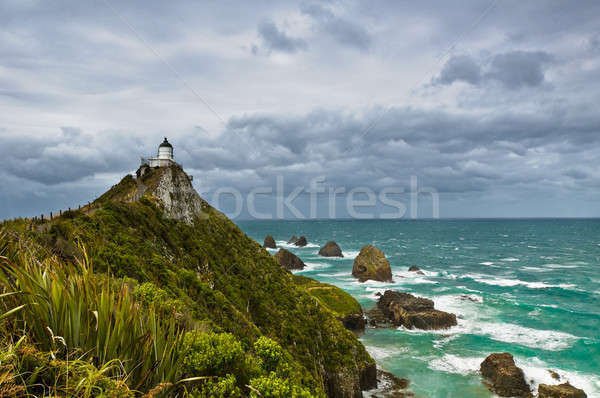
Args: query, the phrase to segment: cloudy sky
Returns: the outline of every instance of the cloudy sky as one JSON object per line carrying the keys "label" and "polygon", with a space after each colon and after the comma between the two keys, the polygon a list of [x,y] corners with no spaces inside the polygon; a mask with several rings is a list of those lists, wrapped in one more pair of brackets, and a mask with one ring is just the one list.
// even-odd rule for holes
{"label": "cloudy sky", "polygon": [[[174,144],[176,158],[194,178],[194,186],[212,203],[217,189],[234,188],[245,194],[258,187],[276,187],[277,177],[283,180],[286,194],[321,177],[325,186],[351,190],[356,188],[409,190],[412,176],[420,186],[439,191],[441,217],[600,216],[600,1],[463,1],[459,3],[398,1],[252,1],[152,1],[78,0],[70,1],[0,0],[0,218],[35,215],[89,201],[138,167],[140,155],[151,156],[164,135]],[[256,208],[267,209],[274,201],[266,195],[258,195]],[[299,208],[308,204],[307,194],[298,196]],[[319,202],[318,217],[328,204]],[[341,207],[336,216],[346,216]]]}

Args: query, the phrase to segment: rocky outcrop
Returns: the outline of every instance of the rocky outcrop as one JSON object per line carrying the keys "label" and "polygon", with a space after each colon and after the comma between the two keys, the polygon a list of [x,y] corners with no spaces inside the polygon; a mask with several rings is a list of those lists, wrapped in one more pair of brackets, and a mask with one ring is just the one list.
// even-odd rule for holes
{"label": "rocky outcrop", "polygon": [[[387,321],[395,326],[403,326],[409,329],[415,328],[426,330],[432,330],[445,329],[457,325],[456,315],[438,310],[434,308],[434,302],[428,299],[414,296],[410,294],[387,290],[379,299],[377,303],[377,308],[383,315]],[[376,319],[377,313],[369,312],[370,320]]]}
{"label": "rocky outcrop", "polygon": [[293,244],[298,247],[303,247],[307,245],[307,241],[306,237],[302,236],[296,240]]}
{"label": "rocky outcrop", "polygon": [[538,388],[538,397],[541,398],[588,398],[584,391],[573,386],[567,382],[559,385],[552,385],[540,384]]}
{"label": "rocky outcrop", "polygon": [[327,257],[343,257],[342,251],[335,241],[329,241],[320,249],[318,253],[320,256]]}
{"label": "rocky outcrop", "polygon": [[180,166],[172,165],[174,166],[164,167],[140,178],[146,192],[159,199],[162,203],[164,212],[166,217],[183,222],[189,225],[193,224],[195,219],[204,216],[203,212],[209,208],[208,203],[202,199],[192,186],[191,179]]}
{"label": "rocky outcrop", "polygon": [[482,375],[489,382],[488,386],[491,391],[502,397],[532,397],[529,385],[526,383],[523,371],[515,363],[513,357],[510,353],[495,353],[491,354],[481,363],[480,370]]}
{"label": "rocky outcrop", "polygon": [[376,305],[372,309],[368,310],[365,314],[367,318],[367,321],[370,326],[378,328],[387,327],[391,327],[394,325],[390,321]]}
{"label": "rocky outcrop", "polygon": [[352,331],[359,332],[364,331],[366,325],[366,321],[362,314],[363,313],[354,313],[341,317],[336,318],[341,321],[345,328]]}
{"label": "rocky outcrop", "polygon": [[415,266],[410,266],[408,270],[410,272],[415,272],[420,275],[424,275],[424,274],[419,267]]}
{"label": "rocky outcrop", "polygon": [[292,244],[296,242],[298,239],[294,234],[287,242],[288,244]]}
{"label": "rocky outcrop", "polygon": [[267,235],[264,240],[263,248],[269,248],[274,249],[276,248],[276,244],[274,239],[271,235]]}
{"label": "rocky outcrop", "polygon": [[288,270],[299,270],[304,269],[305,265],[301,259],[291,252],[283,248],[281,248],[274,256],[277,262],[283,267]]}
{"label": "rocky outcrop", "polygon": [[355,259],[353,269],[351,274],[362,282],[368,280],[372,280],[386,282],[392,282],[392,277],[391,268],[389,262],[382,251],[371,245],[367,245],[362,248],[359,254]]}
{"label": "rocky outcrop", "polygon": [[413,393],[406,390],[408,388],[409,380],[397,377],[391,373],[378,369],[377,372],[377,389],[368,392],[371,398],[399,398],[414,397]]}
{"label": "rocky outcrop", "polygon": [[374,362],[364,367],[366,368],[352,370],[348,369],[334,373],[327,374],[326,387],[328,397],[345,398],[363,398],[362,390],[369,390],[377,387],[377,370],[376,365]]}

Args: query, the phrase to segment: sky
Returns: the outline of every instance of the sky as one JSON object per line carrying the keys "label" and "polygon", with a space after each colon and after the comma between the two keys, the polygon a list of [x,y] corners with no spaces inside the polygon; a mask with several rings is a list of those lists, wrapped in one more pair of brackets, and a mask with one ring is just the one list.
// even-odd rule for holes
{"label": "sky", "polygon": [[[173,145],[176,159],[194,179],[194,186],[207,201],[229,213],[246,218],[284,205],[283,217],[333,217],[350,217],[349,200],[360,199],[369,203],[358,212],[364,216],[393,213],[405,217],[600,217],[600,2],[594,1],[402,1],[133,1],[97,0],[81,1],[1,0],[0,13],[0,219],[44,214],[91,201],[139,166],[140,156],[152,156],[165,135]],[[380,200],[385,191],[404,207]],[[238,210],[232,192],[240,193],[242,208]],[[326,192],[344,191],[332,201]],[[314,212],[310,186],[317,192]]]}

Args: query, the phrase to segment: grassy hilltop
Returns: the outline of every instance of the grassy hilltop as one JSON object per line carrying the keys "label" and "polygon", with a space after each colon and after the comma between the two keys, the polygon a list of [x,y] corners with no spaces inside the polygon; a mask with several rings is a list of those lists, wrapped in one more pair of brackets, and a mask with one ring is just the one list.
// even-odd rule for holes
{"label": "grassy hilltop", "polygon": [[243,233],[235,224],[201,199],[193,190],[187,176],[178,166],[151,170],[138,179],[128,176],[94,202],[92,209],[67,213],[46,223],[23,220],[2,223],[0,232],[1,296],[0,354],[0,396],[72,396],[309,397],[314,396],[361,397],[360,389],[373,383],[374,362],[359,341],[334,318],[349,310],[356,311],[356,301],[336,287],[324,287],[293,275],[278,266],[269,253]]}

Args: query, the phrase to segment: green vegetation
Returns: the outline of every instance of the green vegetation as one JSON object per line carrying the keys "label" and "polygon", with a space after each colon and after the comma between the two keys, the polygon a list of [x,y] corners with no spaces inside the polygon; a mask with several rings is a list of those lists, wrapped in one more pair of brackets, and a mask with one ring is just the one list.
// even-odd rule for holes
{"label": "green vegetation", "polygon": [[319,282],[313,279],[305,277],[301,275],[295,275],[294,280],[297,285],[303,288],[306,292],[319,301],[319,303],[337,317],[343,317],[350,314],[358,314],[362,313],[361,307],[357,300],[341,289],[335,286]]}
{"label": "green vegetation", "polygon": [[[9,295],[0,297],[0,305],[6,315],[0,324],[0,349],[8,354],[0,358],[0,396],[5,389],[17,389],[21,395],[48,396],[134,396],[253,397],[325,396],[335,384],[336,391],[354,387],[362,371],[374,363],[359,341],[332,316],[359,309],[355,300],[337,288],[293,275],[279,267],[270,255],[219,212],[209,207],[203,210],[202,218],[190,225],[165,218],[159,202],[149,192],[137,202],[121,202],[116,200],[132,198],[137,186],[134,179],[128,177],[96,201],[93,212],[74,211],[42,224],[20,219],[0,225],[6,232],[0,236],[1,290]],[[156,183],[161,170],[154,170],[146,177],[149,187]]]}

